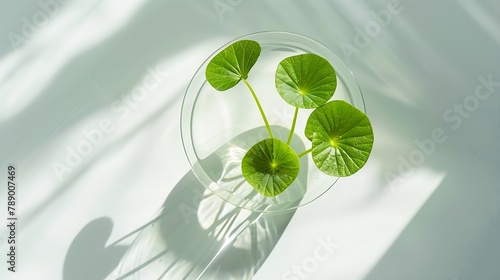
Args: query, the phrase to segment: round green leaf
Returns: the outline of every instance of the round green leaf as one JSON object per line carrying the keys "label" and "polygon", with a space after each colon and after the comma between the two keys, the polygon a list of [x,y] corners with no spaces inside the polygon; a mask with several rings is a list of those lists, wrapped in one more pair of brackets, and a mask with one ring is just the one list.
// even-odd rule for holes
{"label": "round green leaf", "polygon": [[329,102],[313,111],[308,120],[306,125],[305,132],[306,137],[312,141],[312,158],[318,168],[323,172],[329,175],[341,177],[349,176],[355,173],[364,166],[369,156],[372,149],[374,138],[373,132],[370,121],[366,115],[351,105],[343,101],[338,100]]}
{"label": "round green leaf", "polygon": [[220,91],[224,91],[233,87],[242,79],[247,79],[249,72],[256,62],[261,52],[261,47],[256,41],[248,40],[242,40],[232,44],[224,49],[214,57],[212,59],[207,66],[205,74],[207,80],[211,86]]}
{"label": "round green leaf", "polygon": [[335,70],[327,60],[315,54],[302,54],[300,55],[292,56],[282,60],[278,66],[275,77],[275,84],[278,92],[286,102],[296,107],[308,109],[316,108],[326,103],[334,94],[337,84]]}
{"label": "round green leaf", "polygon": [[267,196],[275,196],[283,192],[296,178],[298,174],[300,166],[298,157],[294,150],[287,144],[275,138],[269,138],[259,142],[252,147],[250,149],[243,158],[241,166],[243,175],[249,184],[262,195]]}

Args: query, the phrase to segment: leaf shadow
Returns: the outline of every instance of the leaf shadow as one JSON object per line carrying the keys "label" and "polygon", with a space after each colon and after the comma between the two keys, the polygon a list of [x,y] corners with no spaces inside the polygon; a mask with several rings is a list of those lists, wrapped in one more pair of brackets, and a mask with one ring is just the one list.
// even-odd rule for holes
{"label": "leaf shadow", "polygon": [[126,246],[120,245],[116,245],[104,246],[112,232],[113,224],[110,218],[106,217],[102,217],[93,220],[83,227],[74,239],[69,248],[65,258],[63,269],[63,280],[76,280],[103,279],[113,271],[126,251]]}

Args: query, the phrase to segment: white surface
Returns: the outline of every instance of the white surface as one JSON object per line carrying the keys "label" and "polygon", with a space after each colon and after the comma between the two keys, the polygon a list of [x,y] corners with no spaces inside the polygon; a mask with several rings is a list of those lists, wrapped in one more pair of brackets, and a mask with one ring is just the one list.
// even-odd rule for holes
{"label": "white surface", "polygon": [[[179,132],[179,119],[182,96],[189,80],[203,60],[222,44],[244,34],[267,30],[291,31],[317,39],[345,58],[360,84],[376,136],[373,153],[367,166],[354,177],[344,179],[316,202],[297,211],[272,253],[253,279],[498,279],[499,241],[499,185],[500,87],[493,86],[491,95],[461,117],[452,111],[455,104],[471,101],[482,76],[499,82],[498,53],[500,38],[499,4],[494,1],[401,1],[400,6],[384,1],[357,2],[345,1],[318,1],[311,4],[301,1],[73,1],[61,5],[21,48],[13,49],[8,33],[23,34],[23,17],[30,19],[45,9],[38,3],[1,2],[0,7],[0,137],[1,183],[6,185],[6,165],[13,162],[18,168],[18,265],[16,274],[9,272],[5,263],[0,267],[0,279],[87,279],[79,273],[88,267],[91,279],[105,279],[133,239],[129,238],[110,248],[103,248],[150,221],[172,189],[189,169],[182,148]],[[103,120],[109,120],[113,127],[71,171],[58,176],[53,168],[54,162],[64,163],[68,154],[67,147],[74,149],[86,139],[83,131],[97,129]],[[447,138],[407,174],[388,181],[388,172],[398,175],[398,166],[419,148],[414,141],[431,138],[434,129],[442,129]],[[358,31],[372,24],[373,13],[391,10],[389,22],[349,56],[345,55],[346,43],[355,46],[354,40],[362,40]],[[155,69],[161,72],[141,101],[128,101],[135,88],[151,81],[149,73]],[[76,236],[93,221],[103,226],[80,239]],[[77,245],[90,251],[79,251],[81,267],[69,253]],[[2,225],[0,253],[5,256],[7,231]],[[0,209],[6,209],[6,190],[0,192]],[[322,247],[326,241],[335,244],[330,252]],[[215,4],[228,9],[218,13]]]}

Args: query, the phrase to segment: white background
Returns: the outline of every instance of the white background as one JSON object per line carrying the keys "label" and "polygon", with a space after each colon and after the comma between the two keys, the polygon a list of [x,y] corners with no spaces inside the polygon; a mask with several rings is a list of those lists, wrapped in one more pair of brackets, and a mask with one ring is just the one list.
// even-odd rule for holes
{"label": "white background", "polygon": [[[6,166],[16,164],[18,189],[17,273],[9,272],[3,260],[0,266],[0,279],[104,279],[115,268],[134,238],[121,239],[153,218],[173,188],[190,169],[181,145],[179,122],[182,97],[190,79],[199,66],[213,51],[234,38],[253,32],[273,30],[299,33],[320,41],[339,55],[358,79],[373,126],[376,139],[372,155],[365,168],[353,177],[343,179],[317,201],[297,211],[271,253],[252,279],[449,279],[500,279],[500,185],[499,181],[500,93],[499,47],[500,43],[500,5],[495,1],[433,1],[427,0],[373,1],[276,1],[225,0],[213,1],[82,0],[64,1],[5,1],[0,2],[0,157],[1,167],[0,216],[6,225]],[[86,155],[63,172],[54,170],[57,163],[65,164],[69,153],[85,140],[84,132],[99,128],[102,121],[112,126]],[[156,84],[141,101],[129,101],[133,91],[152,71],[160,72]],[[418,144],[433,136],[434,131],[443,131],[442,141],[424,154]],[[334,240],[336,248],[319,261],[314,251],[327,239]],[[6,257],[9,232],[4,225],[0,229],[1,261]],[[495,81],[488,88],[481,79]],[[480,98],[474,93],[480,85]]]}

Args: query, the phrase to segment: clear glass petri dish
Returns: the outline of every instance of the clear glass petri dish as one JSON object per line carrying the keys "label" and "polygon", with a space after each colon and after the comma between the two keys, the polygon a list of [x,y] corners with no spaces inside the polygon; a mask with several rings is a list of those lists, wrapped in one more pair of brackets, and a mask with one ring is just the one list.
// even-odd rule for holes
{"label": "clear glass petri dish", "polygon": [[[321,43],[305,36],[286,32],[261,32],[243,36],[228,43],[217,50],[203,63],[194,75],[186,90],[181,111],[181,137],[186,156],[195,175],[204,186],[228,203],[241,208],[258,212],[279,212],[292,210],[312,202],[331,188],[340,179],[322,173],[314,164],[310,155],[301,157],[301,167],[297,179],[282,193],[274,197],[262,196],[250,185],[245,181],[241,171],[241,161],[247,150],[257,142],[269,137],[257,107],[250,93],[242,82],[226,92],[220,92],[211,87],[205,77],[206,66],[213,57],[229,45],[240,40],[253,40],[258,42],[262,48],[260,57],[250,72],[247,80],[253,87],[262,105],[276,138],[286,141],[293,118],[294,108],[283,100],[276,91],[274,81],[276,69],[280,61],[287,57],[305,53],[314,53],[327,59],[337,72],[337,88],[331,100],[344,100],[365,113],[365,106],[362,94],[354,75],[337,55]],[[304,135],[305,124],[312,110],[301,109],[299,113],[291,145],[298,154],[311,147],[311,143]]]}

